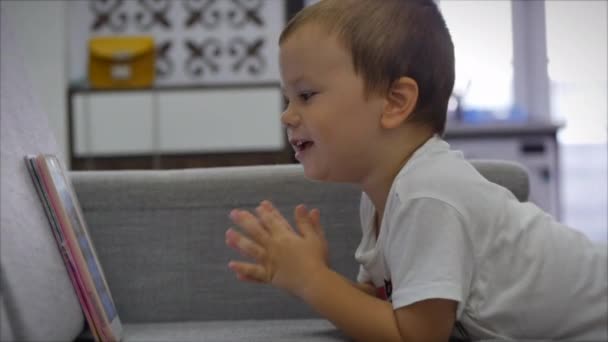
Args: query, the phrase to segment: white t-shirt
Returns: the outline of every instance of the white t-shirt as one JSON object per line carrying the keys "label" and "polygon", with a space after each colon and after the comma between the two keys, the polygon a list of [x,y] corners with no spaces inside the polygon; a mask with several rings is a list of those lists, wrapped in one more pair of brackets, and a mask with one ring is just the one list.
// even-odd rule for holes
{"label": "white t-shirt", "polygon": [[426,299],[443,298],[458,301],[457,318],[472,339],[526,339],[608,340],[608,267],[607,246],[590,241],[582,234],[557,222],[531,203],[521,203],[508,190],[485,179],[457,152],[450,150],[446,142],[435,136],[418,149],[395,178],[388,195],[378,238],[374,233],[375,209],[367,195],[363,194],[360,209],[363,237],[355,256],[361,266],[357,281],[372,283],[391,300],[395,309]]}

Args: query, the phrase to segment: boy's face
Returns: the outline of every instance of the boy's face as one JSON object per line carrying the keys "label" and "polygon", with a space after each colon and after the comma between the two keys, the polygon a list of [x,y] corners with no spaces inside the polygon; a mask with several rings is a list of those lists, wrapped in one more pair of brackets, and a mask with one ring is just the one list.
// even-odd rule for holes
{"label": "boy's face", "polygon": [[360,183],[370,172],[378,152],[375,148],[380,132],[379,118],[385,105],[385,97],[372,94],[365,95],[365,87],[363,79],[355,73],[350,52],[341,44],[336,36],[328,33],[315,24],[306,24],[295,31],[280,47],[280,70],[285,95],[289,101],[289,105],[282,115],[281,121],[286,127],[288,137],[296,153],[296,158],[302,163],[307,178],[319,180]]}

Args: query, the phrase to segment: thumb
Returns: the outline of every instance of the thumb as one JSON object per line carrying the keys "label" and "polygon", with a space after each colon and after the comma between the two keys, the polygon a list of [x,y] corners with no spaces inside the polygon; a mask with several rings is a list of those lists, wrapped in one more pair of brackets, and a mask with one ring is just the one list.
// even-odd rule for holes
{"label": "thumb", "polygon": [[308,212],[304,205],[301,204],[295,207],[294,213],[296,224],[302,236],[306,237],[315,234],[316,232]]}

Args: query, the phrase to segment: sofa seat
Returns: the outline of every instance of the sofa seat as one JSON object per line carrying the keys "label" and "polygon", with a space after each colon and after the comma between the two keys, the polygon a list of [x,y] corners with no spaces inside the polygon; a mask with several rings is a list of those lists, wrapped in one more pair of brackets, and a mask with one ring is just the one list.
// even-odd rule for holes
{"label": "sofa seat", "polygon": [[290,319],[286,320],[247,320],[225,321],[180,322],[170,323],[155,323],[123,324],[123,342],[164,342],[168,341],[197,342],[213,341],[218,342],[249,341],[247,342],[288,341],[343,341],[347,338],[333,326],[329,321],[321,319]]}

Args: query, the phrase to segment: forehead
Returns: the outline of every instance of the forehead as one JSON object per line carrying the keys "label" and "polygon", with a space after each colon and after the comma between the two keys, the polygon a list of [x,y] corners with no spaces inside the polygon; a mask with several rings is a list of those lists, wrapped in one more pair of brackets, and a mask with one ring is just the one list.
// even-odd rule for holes
{"label": "forehead", "polygon": [[320,73],[333,71],[339,68],[352,67],[351,55],[349,51],[341,41],[336,33],[331,33],[319,24],[313,23],[307,23],[294,31],[280,46],[280,64],[282,76],[288,83],[291,76],[296,77],[302,75],[291,75],[294,74],[312,72]]}

